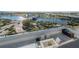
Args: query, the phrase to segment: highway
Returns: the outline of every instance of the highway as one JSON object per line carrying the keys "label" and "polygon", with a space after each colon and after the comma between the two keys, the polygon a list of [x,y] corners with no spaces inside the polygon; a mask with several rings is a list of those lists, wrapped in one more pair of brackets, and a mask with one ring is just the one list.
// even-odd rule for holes
{"label": "highway", "polygon": [[64,28],[65,27],[61,27],[57,28],[53,28],[48,30],[44,30],[38,31],[27,33],[23,33],[16,35],[9,36],[2,38],[0,38],[0,49],[1,47],[6,48],[13,48],[22,46],[27,45],[33,43],[35,43],[35,39],[38,37],[40,37],[44,38],[44,35],[51,33],[53,34],[54,32],[54,34],[60,32],[60,30]]}

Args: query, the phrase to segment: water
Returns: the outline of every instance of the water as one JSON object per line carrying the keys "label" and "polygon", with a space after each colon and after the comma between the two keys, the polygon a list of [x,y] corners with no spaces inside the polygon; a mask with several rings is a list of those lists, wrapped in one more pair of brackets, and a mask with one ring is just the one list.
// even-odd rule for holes
{"label": "water", "polygon": [[53,18],[37,18],[37,21],[41,21],[46,22],[46,21],[56,23],[62,24],[66,24],[67,22],[67,21],[63,19]]}
{"label": "water", "polygon": [[[46,22],[46,21],[51,22],[62,24],[66,24],[68,22],[66,20],[55,18],[37,18],[37,21],[41,21]],[[21,20],[26,19],[24,17],[20,16],[9,16],[5,15],[7,16],[0,16],[1,20],[2,18],[6,19],[17,20]]]}
{"label": "water", "polygon": [[3,19],[1,18],[6,19],[16,20],[20,20],[25,19],[24,17],[20,16],[0,16],[0,19]]}

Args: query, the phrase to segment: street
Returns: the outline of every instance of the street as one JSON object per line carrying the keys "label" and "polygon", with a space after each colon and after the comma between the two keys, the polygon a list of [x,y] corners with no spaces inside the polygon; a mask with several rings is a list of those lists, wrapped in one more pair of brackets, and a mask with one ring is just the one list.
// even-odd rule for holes
{"label": "street", "polygon": [[[21,35],[17,35],[9,36],[4,38],[0,38],[0,47],[14,47],[14,46],[18,47],[16,46],[20,47],[18,45],[23,45],[25,41],[26,43],[25,42],[26,45],[31,43],[35,43],[35,39],[38,37],[41,37],[43,34],[43,36],[47,34],[51,31],[53,34],[53,32],[57,33],[63,28],[62,26],[61,28],[57,29],[56,28],[54,29],[47,30],[39,31],[28,33],[22,33]],[[22,43],[23,44],[21,44],[21,43]],[[58,31],[58,32],[57,32],[57,31]]]}

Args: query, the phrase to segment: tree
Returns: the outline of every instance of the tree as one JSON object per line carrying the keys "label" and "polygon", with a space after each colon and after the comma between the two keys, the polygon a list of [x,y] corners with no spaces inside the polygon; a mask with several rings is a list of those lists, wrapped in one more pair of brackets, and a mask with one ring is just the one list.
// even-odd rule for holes
{"label": "tree", "polygon": [[7,28],[8,32],[7,31],[6,35],[12,35],[17,33],[15,29],[14,30],[14,26],[9,27],[11,28]]}
{"label": "tree", "polygon": [[30,24],[30,20],[23,20],[22,22],[23,26],[29,26]]}
{"label": "tree", "polygon": [[11,20],[7,19],[0,19],[0,27],[10,24]]}
{"label": "tree", "polygon": [[23,20],[22,23],[23,24],[22,28],[27,31],[31,31],[32,27],[32,25],[33,21],[29,19],[25,20]]}

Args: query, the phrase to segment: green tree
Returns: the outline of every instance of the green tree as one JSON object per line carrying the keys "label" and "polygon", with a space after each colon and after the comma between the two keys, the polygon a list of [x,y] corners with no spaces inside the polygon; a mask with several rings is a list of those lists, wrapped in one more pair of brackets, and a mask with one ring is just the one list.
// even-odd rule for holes
{"label": "green tree", "polygon": [[7,35],[10,35],[17,34],[16,29],[15,31],[14,26],[10,26],[12,27],[5,29],[9,31],[5,34]]}
{"label": "green tree", "polygon": [[31,20],[23,20],[22,23],[23,24],[22,28],[27,31],[30,31],[32,27],[32,25]]}
{"label": "green tree", "polygon": [[12,20],[6,19],[0,19],[0,27],[7,25],[9,25],[11,21]]}
{"label": "green tree", "polygon": [[29,26],[30,24],[30,20],[23,20],[22,22],[23,26]]}

